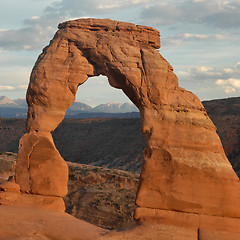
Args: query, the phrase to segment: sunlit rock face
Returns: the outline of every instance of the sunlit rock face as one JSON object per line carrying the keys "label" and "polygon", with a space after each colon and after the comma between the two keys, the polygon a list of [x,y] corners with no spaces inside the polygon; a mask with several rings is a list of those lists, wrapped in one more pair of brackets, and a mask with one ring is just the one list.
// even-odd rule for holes
{"label": "sunlit rock face", "polygon": [[[39,57],[33,69],[27,93],[28,113],[27,128],[30,132],[22,138],[17,165],[17,183],[20,184],[21,191],[36,194],[43,194],[62,197],[66,192],[67,179],[65,175],[67,169],[53,143],[50,134],[63,119],[66,111],[74,101],[78,86],[86,81],[88,77],[102,75],[106,75],[111,86],[121,89],[140,110],[142,122],[142,131],[148,141],[144,153],[143,166],[136,201],[138,207],[135,218],[141,222],[153,219],[161,219],[161,210],[213,216],[240,218],[240,189],[239,180],[226,157],[215,128],[199,99],[192,93],[180,87],[176,76],[171,65],[161,55],[157,50],[160,46],[160,35],[158,31],[152,28],[106,19],[80,19],[59,24],[59,29],[50,43]],[[53,162],[57,167],[56,171],[60,172],[44,183],[43,172],[39,169],[44,169],[46,175],[51,172]],[[38,180],[42,181],[41,190],[38,185]],[[152,209],[160,211],[157,215]],[[34,154],[28,154],[31,148]],[[28,156],[27,163],[23,160]]]}

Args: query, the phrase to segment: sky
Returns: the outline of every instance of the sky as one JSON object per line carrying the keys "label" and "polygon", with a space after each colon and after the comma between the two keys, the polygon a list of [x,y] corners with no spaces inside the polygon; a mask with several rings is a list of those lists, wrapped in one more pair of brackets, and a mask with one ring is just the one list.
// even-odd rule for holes
{"label": "sky", "polygon": [[[161,37],[161,47],[159,51],[170,63],[178,77],[180,86],[190,90],[202,100],[206,100],[240,96],[240,0],[118,0],[9,0],[0,0],[0,96],[7,96],[13,99],[25,97],[31,71],[38,56],[54,35],[57,30],[58,23],[68,20],[80,18],[106,18],[154,27],[160,31]],[[114,102],[124,102],[129,101],[122,91],[110,87],[106,77],[100,76],[91,78],[78,88],[77,100],[93,106],[101,103]]]}

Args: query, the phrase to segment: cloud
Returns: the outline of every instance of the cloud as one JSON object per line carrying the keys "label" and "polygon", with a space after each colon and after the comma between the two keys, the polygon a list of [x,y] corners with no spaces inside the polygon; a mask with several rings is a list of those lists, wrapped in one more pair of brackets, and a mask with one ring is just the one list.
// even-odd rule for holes
{"label": "cloud", "polygon": [[28,86],[26,85],[12,86],[4,85],[0,85],[0,90],[10,91],[19,90],[26,90]]}
{"label": "cloud", "polygon": [[24,27],[19,29],[0,29],[0,48],[7,50],[35,50],[43,48],[53,36],[57,28],[59,22],[61,22],[72,19],[86,17],[101,17],[105,14],[110,14],[112,17],[119,9],[127,9],[132,8],[137,6],[141,6],[145,5],[150,2],[153,2],[153,0],[116,0],[113,4],[112,0],[63,0],[59,1],[56,1],[51,4],[45,8],[40,16],[35,15],[23,21]]}
{"label": "cloud", "polygon": [[62,15],[75,17],[78,16],[78,17],[86,15],[99,15],[107,13],[114,11],[114,12],[120,9],[125,9],[132,8],[138,6],[144,6],[150,3],[155,2],[154,0],[115,0],[114,2],[111,0],[87,0],[89,1],[83,0],[60,0],[62,1],[57,1],[53,4],[50,6],[46,8],[46,14],[49,15]]}
{"label": "cloud", "polygon": [[0,85],[0,90],[7,90],[8,91],[15,90],[15,87],[11,86],[4,86]]}
{"label": "cloud", "polygon": [[37,50],[41,49],[46,45],[47,45],[49,41],[53,36],[57,28],[59,22],[66,21],[67,15],[63,15],[55,13],[56,14],[49,14],[47,10],[48,6],[39,17],[35,15],[27,19],[23,19],[23,27],[18,29],[0,29],[0,48],[6,50],[14,50],[12,51],[21,50]]}
{"label": "cloud", "polygon": [[24,90],[28,88],[28,85],[20,85],[16,88],[19,89],[24,89]]}
{"label": "cloud", "polygon": [[240,62],[238,62],[232,67],[234,68],[224,68],[224,71],[227,73],[233,73],[231,74],[235,73],[239,73],[240,75]]}
{"label": "cloud", "polygon": [[215,83],[225,91],[225,93],[229,94],[234,93],[238,91],[240,94],[240,78],[239,80],[240,72],[240,62],[238,62],[231,68],[224,68],[223,71],[223,76],[225,72],[226,73],[231,77],[221,78],[217,79],[217,80]]}
{"label": "cloud", "polygon": [[230,78],[228,79],[218,79],[216,82],[217,85],[225,89],[223,90],[228,94],[235,93],[233,92],[240,91],[240,79]]}
{"label": "cloud", "polygon": [[186,71],[180,71],[177,73],[180,77],[186,81],[188,80],[190,81],[194,80],[198,80],[203,81],[207,79],[219,79],[217,78],[222,77],[226,74],[220,71],[217,71],[215,68],[207,66],[201,66],[199,67],[194,67],[190,68]]}
{"label": "cloud", "polygon": [[175,35],[165,36],[161,38],[162,47],[163,46],[178,46],[186,43],[206,42],[204,43],[211,41],[211,42],[222,41],[232,41],[237,39],[236,37],[234,38],[230,37],[227,33],[221,34],[200,34],[185,32],[187,33],[182,33]]}
{"label": "cloud", "polygon": [[46,26],[39,24],[34,24],[34,25],[20,29],[16,30],[11,30],[1,31],[0,34],[0,47],[5,50],[35,50],[40,49],[44,47],[43,43],[51,37],[53,33],[53,28],[50,26]]}
{"label": "cloud", "polygon": [[[179,77],[180,81],[192,83],[196,84],[196,88],[202,87],[200,88],[215,89],[216,91],[216,87],[218,87],[224,91],[225,93],[230,94],[235,93],[239,91],[240,93],[240,78],[239,80],[240,72],[240,62],[237,62],[233,67],[221,69],[216,69],[212,67],[208,66],[193,67],[188,69],[185,71],[178,71],[177,74]],[[198,88],[197,91],[201,91]]]}
{"label": "cloud", "polygon": [[186,33],[182,33],[184,34],[179,34],[179,37],[182,39],[189,40],[187,39],[200,40],[225,40],[230,38],[226,36],[226,33],[225,35],[221,34],[200,34]]}
{"label": "cloud", "polygon": [[225,29],[228,28],[238,28],[240,24],[240,4],[239,0],[233,0],[229,1],[223,0],[213,0],[211,1],[207,0],[197,1],[192,0],[172,1],[162,0],[161,2],[157,1],[144,9],[141,14],[142,18],[146,21],[151,24],[160,25],[171,25],[180,23],[199,24],[203,24]]}

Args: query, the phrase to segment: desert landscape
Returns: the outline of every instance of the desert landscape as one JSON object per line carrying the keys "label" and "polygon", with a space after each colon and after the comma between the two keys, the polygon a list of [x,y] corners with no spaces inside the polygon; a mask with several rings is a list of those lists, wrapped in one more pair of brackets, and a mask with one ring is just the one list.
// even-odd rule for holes
{"label": "desert landscape", "polygon": [[[66,206],[66,212],[77,218],[82,219],[92,224],[109,229],[123,229],[134,225],[133,214],[136,207],[134,202],[136,194],[142,162],[142,152],[145,146],[146,142],[141,132],[141,127],[140,118],[132,119],[127,119],[101,118],[99,119],[65,119],[53,133],[54,142],[63,157],[68,163],[69,169],[68,194],[64,199]],[[217,131],[221,139],[226,154],[236,173],[240,176],[239,130],[240,118],[239,114],[240,98],[235,98],[231,99],[225,99],[203,102],[208,114],[217,128]],[[25,127],[25,119],[14,119],[0,118],[1,130],[0,128],[1,173],[5,181],[9,176],[14,174],[14,166],[17,156],[18,146],[18,142],[21,136],[26,132]]]}
{"label": "desert landscape", "polygon": [[[160,48],[160,33],[154,28],[106,19],[92,19],[88,18],[69,21],[59,24],[59,29],[50,43],[39,56],[32,71],[26,97],[28,104],[27,120],[1,118],[1,137],[2,141],[1,164],[0,206],[1,225],[0,236],[4,239],[150,239],[171,239],[208,240],[212,239],[233,240],[240,238],[239,223],[240,214],[239,155],[239,115],[238,117],[239,98],[210,101],[202,103],[196,95],[180,87],[172,66],[156,50]],[[67,109],[73,104],[78,87],[91,76],[97,76],[101,74],[107,76],[110,85],[123,91],[139,110],[141,118],[113,119],[106,118],[94,119],[67,119],[63,121]],[[213,121],[218,127],[218,131],[224,146],[224,150]],[[227,160],[226,153],[229,157],[233,165]]]}
{"label": "desert landscape", "polygon": [[[112,118],[80,119],[71,119],[65,118],[53,133],[54,141],[60,153],[66,161],[74,162],[84,164],[88,164],[97,166],[124,170],[140,174],[142,163],[142,152],[146,143],[145,139],[141,132],[141,122],[140,118],[121,119],[118,114],[113,114]],[[239,114],[240,108],[240,97],[235,98],[223,99],[216,100],[204,101],[203,104],[207,112],[217,129],[217,132],[220,137],[224,150],[236,173],[239,175],[240,165],[240,152],[239,148],[240,134],[239,130],[240,118]],[[0,152],[18,152],[18,146],[20,137],[27,131],[25,129],[26,119],[18,119],[0,118]]]}

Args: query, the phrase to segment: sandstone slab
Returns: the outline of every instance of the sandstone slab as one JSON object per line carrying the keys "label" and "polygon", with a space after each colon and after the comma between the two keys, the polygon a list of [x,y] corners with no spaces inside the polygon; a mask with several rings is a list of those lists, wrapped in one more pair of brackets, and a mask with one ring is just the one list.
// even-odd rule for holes
{"label": "sandstone slab", "polygon": [[0,191],[0,206],[5,206],[20,207],[24,208],[26,207],[40,209],[49,209],[57,211],[64,212],[65,210],[65,205],[63,199],[59,197],[47,196],[30,194],[22,193],[10,192],[4,191]]}
{"label": "sandstone slab", "polygon": [[26,207],[28,208],[20,207],[0,206],[0,239],[17,240],[56,240],[90,240],[97,239],[108,232],[97,227],[80,220],[76,219],[68,214],[55,211],[32,208]]}
{"label": "sandstone slab", "polygon": [[[158,209],[138,208],[135,212],[135,217],[138,221],[147,225],[157,225],[173,227],[180,228],[184,228],[186,232],[191,231],[195,233],[195,236],[191,239],[204,240],[211,240],[215,239],[224,240],[235,240],[240,239],[240,218],[232,218],[211,216],[180,212],[160,210]],[[178,236],[178,232],[174,232],[177,234],[173,238],[174,240]],[[186,239],[185,235],[182,239]],[[181,237],[178,238],[181,239]]]}
{"label": "sandstone slab", "polygon": [[[238,240],[240,235],[239,224],[239,219],[224,218],[204,216],[199,216],[195,214],[180,213],[168,211],[163,211],[155,210],[143,209],[141,215],[149,218],[144,223],[123,231],[110,231],[102,229],[75,218],[67,214],[50,210],[25,207],[20,207],[0,206],[0,238],[12,240],[21,239],[28,240],[48,240],[52,239],[65,240],[136,240],[217,240]],[[161,221],[155,222],[153,216],[161,217]],[[196,220],[198,218],[198,225]]]}

